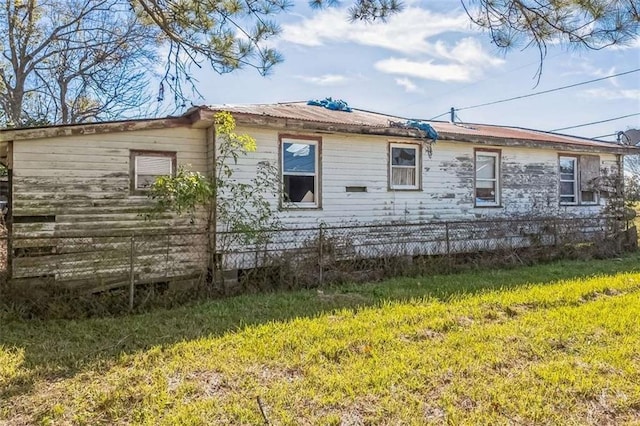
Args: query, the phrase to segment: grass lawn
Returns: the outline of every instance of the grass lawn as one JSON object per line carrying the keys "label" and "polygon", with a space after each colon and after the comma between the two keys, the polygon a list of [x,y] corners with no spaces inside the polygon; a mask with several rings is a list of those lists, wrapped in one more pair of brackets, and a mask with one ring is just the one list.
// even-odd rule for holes
{"label": "grass lawn", "polygon": [[299,424],[598,424],[640,424],[640,253],[618,259],[563,262],[508,270],[472,272],[454,275],[396,279],[377,284],[339,286],[325,289],[244,296],[126,317],[67,321],[18,321],[5,318],[0,322],[0,424],[16,425],[29,424],[265,424],[265,416],[272,425]]}

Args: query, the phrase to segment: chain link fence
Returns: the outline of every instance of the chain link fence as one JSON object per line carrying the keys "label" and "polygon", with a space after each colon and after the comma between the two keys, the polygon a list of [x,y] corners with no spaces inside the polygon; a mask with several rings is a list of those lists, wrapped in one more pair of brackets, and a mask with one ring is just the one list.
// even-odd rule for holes
{"label": "chain link fence", "polygon": [[255,243],[248,244],[239,233],[218,233],[218,252],[222,269],[240,271],[239,283],[246,285],[256,285],[260,287],[295,287],[321,285],[328,282],[376,279],[389,276],[450,271],[466,263],[478,263],[482,260],[487,264],[529,263],[538,260],[590,252],[605,256],[621,252],[620,224],[604,217],[562,219],[553,218],[531,219],[513,219],[337,226],[320,225],[312,228],[266,230]]}
{"label": "chain link fence", "polygon": [[[187,287],[202,286],[216,287],[224,294],[278,287],[292,288],[316,286],[331,282],[373,280],[389,276],[450,271],[459,265],[484,261],[489,264],[521,263],[562,256],[568,252],[581,252],[606,249],[615,254],[623,248],[612,220],[602,217],[563,219],[513,219],[337,226],[320,225],[310,228],[268,230],[249,234],[245,232],[218,232],[212,239],[204,232],[168,232],[148,234],[122,235],[33,237],[0,235],[0,267],[14,287],[22,285],[43,288],[63,288],[71,291],[87,293],[119,290],[128,294],[130,306],[134,304],[136,289],[146,285]],[[210,255],[210,244],[216,244],[215,256]]]}
{"label": "chain link fence", "polygon": [[193,286],[206,281],[208,270],[208,237],[202,232],[122,235],[27,237],[0,238],[0,247],[9,247],[9,254],[4,263],[5,275],[14,287],[23,286],[37,292],[55,288],[76,293],[92,293],[123,289],[128,290],[130,303],[133,307],[136,287],[147,285],[162,287],[177,283]]}

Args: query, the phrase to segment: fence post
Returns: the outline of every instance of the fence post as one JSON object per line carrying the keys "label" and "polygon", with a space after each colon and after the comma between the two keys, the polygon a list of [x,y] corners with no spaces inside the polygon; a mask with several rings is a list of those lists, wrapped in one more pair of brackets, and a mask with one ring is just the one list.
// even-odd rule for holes
{"label": "fence post", "polygon": [[445,264],[447,269],[447,272],[451,272],[453,269],[453,261],[451,253],[450,230],[449,222],[445,222],[445,227],[446,249],[446,260]]}
{"label": "fence post", "polygon": [[449,223],[447,222],[445,222],[445,229],[446,247],[446,253],[448,257],[450,254],[450,244],[449,227]]}
{"label": "fence post", "polygon": [[129,298],[129,311],[133,310],[134,304],[135,280],[135,264],[134,260],[135,256],[135,239],[133,235],[130,238],[130,275]]}
{"label": "fence post", "polygon": [[167,247],[166,247],[165,268],[165,278],[167,278],[168,280],[169,274],[169,269],[170,241],[171,243],[170,234],[168,230],[167,231],[167,236],[166,243]]}
{"label": "fence post", "polygon": [[323,284],[323,240],[324,236],[323,227],[323,223],[322,221],[319,225],[318,240],[319,241],[318,245],[319,253],[318,252],[319,258],[318,262],[319,264],[319,283],[321,287]]}
{"label": "fence post", "polygon": [[6,244],[6,263],[5,267],[6,267],[7,278],[10,279],[13,277],[13,267],[14,253],[13,246],[14,242],[11,227],[8,227],[7,231]]}

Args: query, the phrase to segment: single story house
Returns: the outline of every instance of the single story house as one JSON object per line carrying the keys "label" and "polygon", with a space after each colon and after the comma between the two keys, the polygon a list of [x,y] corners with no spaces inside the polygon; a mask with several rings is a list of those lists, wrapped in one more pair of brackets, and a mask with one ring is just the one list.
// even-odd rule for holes
{"label": "single story house", "polygon": [[[606,203],[606,194],[595,185],[602,173],[615,174],[622,171],[623,155],[635,149],[606,142],[519,128],[437,121],[413,123],[403,118],[360,110],[334,110],[301,102],[279,104],[194,107],[179,117],[0,130],[0,158],[9,170],[6,223],[11,240],[8,249],[9,269],[13,278],[53,277],[57,280],[93,279],[98,274],[129,274],[119,262],[127,263],[127,255],[118,260],[91,251],[129,247],[128,234],[188,230],[199,224],[169,214],[149,220],[142,215],[151,204],[146,191],[156,176],[174,173],[179,166],[211,175],[217,142],[212,120],[217,111],[230,111],[237,123],[236,133],[247,133],[257,140],[257,149],[233,165],[235,179],[246,180],[253,178],[258,162],[276,164],[280,172],[282,192],[274,200],[282,226],[298,228],[322,224],[337,226],[345,224],[410,223],[473,219],[542,216],[591,216],[599,214]],[[146,253],[148,265],[135,273],[153,279],[154,262],[166,263],[188,248],[202,253],[163,273],[168,279],[208,260],[206,240],[169,240]],[[80,242],[90,243],[93,250],[79,249]],[[423,129],[436,130],[437,139]]]}

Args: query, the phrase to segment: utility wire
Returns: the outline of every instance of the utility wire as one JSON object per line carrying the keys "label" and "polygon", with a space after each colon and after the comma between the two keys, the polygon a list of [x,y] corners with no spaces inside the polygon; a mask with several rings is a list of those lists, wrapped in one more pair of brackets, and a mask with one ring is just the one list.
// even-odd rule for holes
{"label": "utility wire", "polygon": [[[640,71],[640,67],[636,69],[620,73],[591,80],[569,85],[534,93],[490,102],[456,109],[458,111],[466,110],[501,103],[530,97],[544,94],[588,84],[608,79],[625,75],[633,73]],[[445,113],[439,116],[445,115]]]}
{"label": "utility wire", "polygon": [[[496,73],[489,77],[470,83],[461,86],[455,89],[438,93],[429,97],[427,100],[422,100],[394,107],[396,110],[399,108],[411,106],[428,102],[432,102],[436,99],[439,99],[451,94],[491,80],[499,78],[505,75],[528,67],[532,65],[539,65],[539,61],[537,60],[500,73]],[[545,58],[545,63],[548,63],[552,59],[565,54],[563,51],[556,54]],[[447,114],[447,112],[436,117],[437,118]],[[533,88],[537,87],[539,83],[538,81]],[[433,118],[429,120],[435,119]]]}
{"label": "utility wire", "polygon": [[631,114],[612,118],[583,124],[572,126],[561,128],[553,129],[549,131],[552,132],[571,129],[593,125],[612,121],[635,116],[640,115],[640,113],[633,113],[635,114]]}
{"label": "utility wire", "polygon": [[597,136],[590,139],[598,139],[607,137],[616,136],[617,136],[618,132],[604,135]]}
{"label": "utility wire", "polygon": [[450,114],[450,111],[448,111],[446,112],[431,118],[426,121],[428,121],[436,119],[448,114]]}

